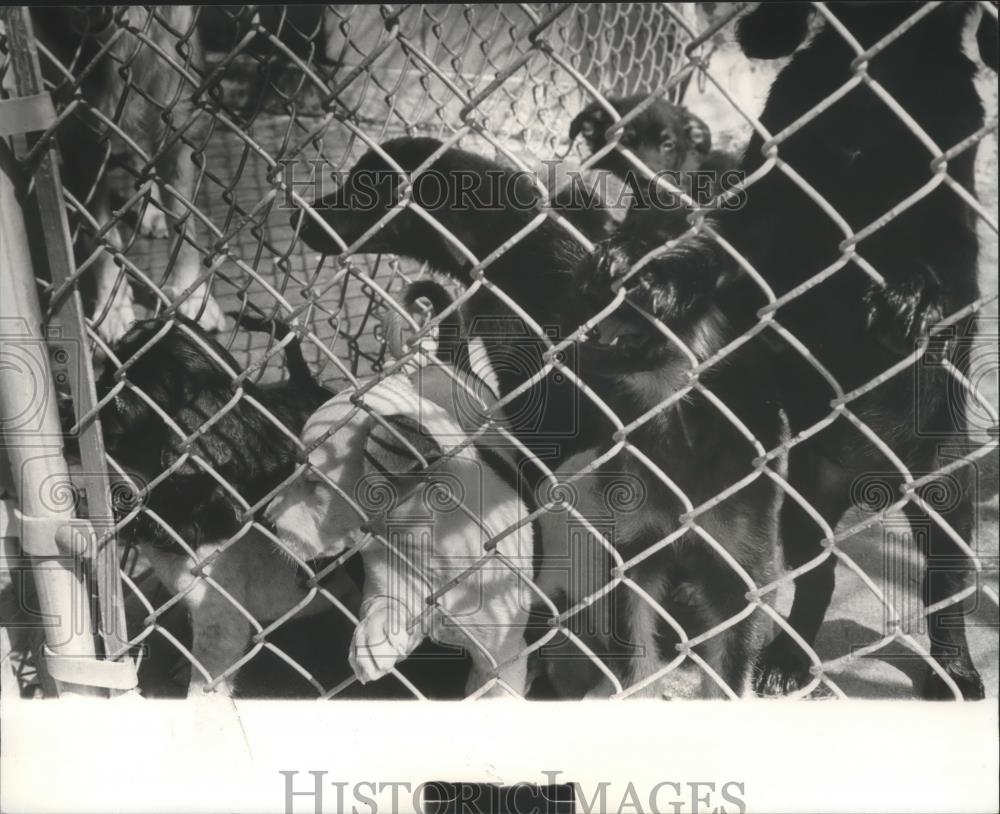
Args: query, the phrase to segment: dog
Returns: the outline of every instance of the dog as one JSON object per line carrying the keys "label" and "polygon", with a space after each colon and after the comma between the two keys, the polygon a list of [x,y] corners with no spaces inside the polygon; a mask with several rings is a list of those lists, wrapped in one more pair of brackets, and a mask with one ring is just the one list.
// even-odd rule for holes
{"label": "dog", "polygon": [[[124,541],[141,546],[159,580],[182,600],[191,615],[193,634],[190,695],[211,688],[228,696],[236,690],[237,666],[249,643],[254,628],[234,601],[260,622],[274,621],[310,597],[298,563],[267,536],[251,510],[293,473],[299,452],[297,438],[309,414],[334,394],[314,381],[295,338],[285,348],[290,378],[278,384],[258,386],[248,379],[241,381],[242,397],[233,405],[234,379],[243,372],[225,348],[191,321],[179,316],[171,320],[161,318],[137,322],[112,349],[122,367],[107,364],[96,385],[102,404],[99,414],[108,453],[120,469],[119,478],[137,485],[138,493],[116,486],[116,513]],[[337,569],[326,589],[350,608],[358,608],[357,589],[344,569]],[[272,330],[279,340],[287,336],[287,325],[238,314],[236,319],[250,330]],[[317,595],[298,615],[311,615],[331,606]],[[192,440],[187,446],[168,424],[168,420]],[[224,486],[197,462],[204,461],[229,487]],[[278,424],[265,416],[255,403],[270,412]]]}
{"label": "dog", "polygon": [[[550,217],[492,261],[487,270],[488,287],[478,288],[462,307],[466,335],[481,340],[502,394],[518,393],[504,408],[511,431],[539,454],[557,445],[561,455],[568,454],[579,441],[579,427],[606,423],[604,415],[587,399],[580,400],[577,386],[545,362],[550,342],[565,338],[583,319],[574,312],[560,312],[575,284],[571,274],[585,252],[577,238]],[[542,213],[538,191],[528,175],[467,151],[449,148],[413,181],[412,199],[453,234],[476,258],[485,259]],[[353,166],[340,189],[312,203],[313,213],[298,212],[292,217],[300,238],[314,250],[340,254],[341,248],[328,231],[330,227],[348,244],[354,243],[394,206],[402,179],[376,150],[369,151]],[[465,286],[473,285],[472,261],[447,237],[407,207],[356,249],[363,252],[389,252],[416,259]],[[410,174],[443,147],[436,139],[407,137],[387,141],[378,148]],[[546,338],[505,303],[507,297],[526,308]],[[563,364],[572,371],[575,351],[571,346],[565,350]],[[459,368],[465,351],[461,344],[452,350]],[[541,382],[524,391],[523,385],[537,375],[545,375]]]}
{"label": "dog", "polygon": [[[519,481],[524,508],[532,512],[556,495],[557,503],[537,518],[535,527],[537,588],[562,611],[600,593],[613,579],[613,557],[600,538],[628,542],[618,547],[622,556],[655,542],[652,529],[672,529],[671,502],[644,470],[623,457],[595,471],[585,471],[602,450],[593,449],[573,455],[555,470],[555,482],[546,481],[531,490],[523,467]],[[545,681],[549,695],[560,698],[605,697],[616,689],[591,659],[597,657],[627,685],[642,684],[662,671],[671,648],[679,643],[674,631],[658,630],[655,610],[623,588],[597,600],[587,613],[566,620],[565,629],[590,652],[583,653],[563,632],[539,651],[530,697],[538,696]],[[729,567],[713,555],[685,541],[688,550],[681,557],[672,552],[658,555],[634,579],[649,594],[657,598],[692,639],[739,612],[743,592]],[[691,663],[675,669],[637,694],[674,698],[716,698],[745,692],[755,655],[764,644],[755,618],[696,651],[708,661],[729,691]],[[757,486],[751,494],[729,502],[721,515],[706,515],[706,527],[720,540],[734,534],[734,524],[743,523],[741,559],[760,585],[772,578],[780,496],[774,488]],[[685,436],[644,447],[653,452],[694,457],[698,450],[719,450],[718,458],[736,461],[740,441],[713,422],[700,420],[697,409],[688,417]],[[453,303],[449,294],[436,282],[422,279],[407,288],[400,300],[421,329]],[[534,603],[527,640],[532,643],[552,627],[542,602]],[[727,403],[740,404],[736,391],[762,393],[749,379],[760,364],[749,362],[742,382],[728,382]],[[466,399],[463,427],[468,433],[480,428],[489,416]],[[405,327],[395,318],[389,319],[393,357],[403,357]],[[461,316],[438,323],[448,336],[466,337]],[[430,351],[437,356],[454,352],[432,333]],[[693,341],[696,351],[706,359],[710,351]],[[490,400],[482,389],[477,394],[485,406]],[[729,606],[718,597],[740,598]]]}
{"label": "dog", "polygon": [[[563,370],[577,374],[624,424],[634,420],[685,386],[693,362],[627,313],[603,319],[592,337],[561,349],[563,369],[546,372],[548,347],[527,320],[547,330],[554,342],[566,337],[593,314],[580,292],[596,274],[585,247],[549,218],[484,267],[484,280],[504,293],[503,299],[484,285],[464,303],[462,336],[481,338],[497,377],[511,431],[530,453],[519,465],[537,506],[550,508],[551,479],[537,461],[557,470],[557,478],[569,479],[583,472],[594,485],[565,511],[575,511],[572,522],[554,520],[547,534],[541,517],[541,582],[548,600],[565,611],[587,596],[588,586],[616,583],[608,600],[558,623],[571,636],[593,628],[607,668],[626,686],[657,685],[657,675],[677,657],[678,633],[629,585],[624,585],[601,557],[569,556],[578,546],[568,537],[592,511],[595,523],[609,532],[618,555],[627,560],[674,533],[676,540],[637,563],[629,579],[674,617],[686,619],[693,637],[739,617],[720,637],[694,647],[735,695],[741,693],[758,648],[760,614],[748,606],[746,585],[734,579],[735,572],[698,532],[681,529],[682,501],[639,457],[624,451],[591,474],[585,470],[614,443],[615,423]],[[445,150],[429,167],[437,173],[412,179],[411,197],[479,258],[487,257],[538,217],[538,208],[519,205],[518,176],[495,163],[461,150]],[[754,448],[702,393],[692,393],[633,432],[628,441],[676,481],[697,506],[753,473]],[[395,205],[401,177],[373,150],[357,162],[339,191],[313,204],[314,213],[295,218],[301,239],[320,251],[340,252],[325,226],[352,246]],[[768,478],[760,477],[701,517],[725,551],[739,562],[755,584],[766,583],[774,558],[778,492]],[[425,220],[407,208],[356,247],[359,251],[388,251],[421,260],[466,286],[475,284],[471,261]],[[734,364],[712,372],[712,384],[763,443],[776,443],[782,428],[779,411],[769,403],[756,347],[748,344]],[[559,651],[547,659],[542,648],[543,671],[560,697],[602,692],[601,675],[572,664]],[[729,328],[721,316],[703,316],[678,330],[698,358],[707,359],[730,339]],[[621,475],[645,494],[641,510],[626,523],[608,522],[601,495]],[[396,139],[379,146],[408,173],[440,150],[440,143],[422,139]],[[509,191],[478,207],[452,205],[463,188]],[[687,689],[664,688],[673,695],[715,695],[722,689],[688,676]],[[629,352],[638,344],[644,349],[641,358]],[[703,474],[705,459],[715,464]]]}
{"label": "dog", "polygon": [[[783,338],[775,341],[774,394],[788,414],[792,436],[807,432],[790,452],[789,481],[813,511],[788,498],[781,513],[781,537],[787,566],[797,569],[822,556],[824,539],[852,504],[853,485],[874,473],[905,502],[907,519],[931,526],[924,586],[933,659],[918,690],[924,698],[952,698],[953,692],[940,669],[965,698],[982,698],[983,684],[968,654],[963,621],[969,601],[935,607],[970,585],[971,570],[954,568],[954,558],[963,556],[946,529],[924,511],[944,482],[932,480],[908,492],[897,460],[917,479],[944,465],[938,448],[943,437],[966,443],[965,392],[956,394],[943,364],[913,363],[845,405],[850,414],[834,409],[839,392],[851,393],[897,365],[927,340],[927,327],[977,300],[977,245],[971,209],[943,183],[907,206],[893,210],[933,177],[932,155],[921,136],[873,91],[861,84],[775,145],[780,160],[808,183],[856,234],[892,210],[895,216],[857,242],[854,253],[844,253],[845,230],[784,172],[774,168],[747,186],[745,207],[713,214],[708,223],[782,296],[840,261],[846,267],[779,306],[775,319],[808,350],[805,354]],[[973,83],[975,67],[962,51],[962,35],[970,19],[971,4],[950,4],[934,10],[865,63],[865,69],[935,144],[946,150],[983,127],[983,109]],[[764,3],[742,20],[737,34],[747,55],[771,57],[794,53],[773,83],[759,121],[770,135],[783,132],[852,79],[857,53],[828,21],[802,48],[812,7]],[[634,305],[670,325],[721,308],[740,333],[755,325],[767,298],[722,245],[701,230],[644,266],[627,282]],[[829,556],[798,576],[788,624],[811,646],[833,592],[836,557]],[[784,630],[765,650],[755,680],[759,693],[776,694],[797,690],[810,680],[810,658]],[[870,48],[923,8],[919,3],[837,4],[827,6],[864,48]],[[606,241],[591,261],[596,301],[607,301],[606,283],[624,277],[659,242],[655,236]],[[972,529],[970,469],[953,472],[955,499],[936,512],[960,538],[969,541]],[[973,196],[973,153],[969,149],[947,160],[948,175]],[[765,167],[764,135],[755,131],[740,167],[748,178]],[[960,372],[967,372],[967,352],[932,339],[927,360],[947,358]],[[996,18],[982,13],[979,42],[996,40]],[[854,415],[893,451],[890,459],[847,416]],[[957,325],[957,335],[969,335],[971,316]]]}
{"label": "dog", "polygon": [[[225,330],[225,316],[202,277],[194,219],[187,208],[196,201],[197,181],[190,143],[197,140],[201,128],[191,92],[181,74],[156,49],[196,73],[203,68],[203,57],[197,32],[194,6],[73,7],[60,10],[32,8],[33,25],[39,38],[64,68],[83,78],[79,84],[45,62],[57,105],[73,102],[80,93],[85,104],[61,122],[57,130],[66,187],[88,214],[81,214],[77,252],[80,264],[95,255],[96,299],[92,318],[101,337],[108,343],[120,339],[135,320],[133,291],[112,253],[125,247],[118,223],[114,223],[107,174],[110,140],[117,131],[146,154],[130,157],[141,165],[136,180],[155,179],[150,196],[139,212],[139,231],[144,236],[166,238],[169,224],[176,220],[176,256],[163,292],[175,301],[187,288],[195,288],[177,304],[177,313],[196,320],[207,331]],[[109,251],[95,233],[104,228]],[[152,41],[148,45],[137,32]]]}
{"label": "dog", "polygon": [[[701,119],[682,106],[658,97],[638,116],[623,127],[619,145],[634,154],[652,173],[648,179],[618,150],[612,150],[593,163],[593,168],[610,171],[631,189],[632,202],[624,224],[639,218],[643,224],[634,228],[647,228],[654,220],[641,217],[646,210],[689,212],[678,197],[659,187],[656,179],[665,178],[692,197],[701,206],[707,205],[722,191],[731,187],[738,181],[738,158],[729,152],[712,148],[712,135],[709,126]],[[601,103],[594,101],[572,120],[569,131],[570,143],[582,137],[592,154],[607,147],[606,132],[616,122]],[[606,100],[621,118],[646,99],[640,95]]]}
{"label": "dog", "polygon": [[488,460],[470,440],[452,412],[423,394],[436,391],[447,402],[449,392],[431,381],[439,371],[431,367],[415,386],[406,376],[395,375],[376,382],[370,389],[345,390],[323,405],[307,422],[302,439],[309,449],[309,472],[281,492],[265,511],[283,541],[301,557],[336,556],[360,546],[365,575],[360,621],[348,657],[358,679],[364,683],[381,678],[426,638],[467,648],[472,664],[465,692],[491,695],[524,694],[527,689],[527,660],[524,638],[530,604],[522,575],[532,576],[533,538],[530,524],[521,523],[526,513],[510,476],[494,466],[501,457],[494,452]]}

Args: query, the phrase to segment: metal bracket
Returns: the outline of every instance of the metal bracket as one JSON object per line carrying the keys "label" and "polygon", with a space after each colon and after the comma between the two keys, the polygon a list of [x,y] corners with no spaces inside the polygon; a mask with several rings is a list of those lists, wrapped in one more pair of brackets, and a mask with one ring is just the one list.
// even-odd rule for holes
{"label": "metal bracket", "polygon": [[43,653],[49,674],[58,681],[70,684],[124,691],[136,689],[138,685],[136,669],[132,660],[127,658],[120,661],[97,660],[83,657],[63,656],[54,653],[47,646],[43,646]]}
{"label": "metal bracket", "polygon": [[57,116],[49,93],[38,93],[31,95],[0,100],[0,137],[4,137],[36,131],[45,130],[56,122]]}
{"label": "metal bracket", "polygon": [[29,556],[38,557],[56,557],[70,555],[86,558],[93,556],[97,534],[88,520],[84,519],[53,516],[27,516],[15,507],[12,512],[16,522],[20,524],[20,543],[22,551]]}

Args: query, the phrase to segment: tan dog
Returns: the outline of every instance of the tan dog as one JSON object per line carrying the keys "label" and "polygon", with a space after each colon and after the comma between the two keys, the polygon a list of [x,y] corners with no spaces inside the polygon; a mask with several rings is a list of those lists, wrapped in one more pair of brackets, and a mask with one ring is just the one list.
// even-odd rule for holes
{"label": "tan dog", "polygon": [[[197,192],[197,172],[189,142],[198,143],[202,122],[191,98],[195,88],[184,77],[182,71],[199,78],[204,60],[197,32],[195,6],[120,7],[101,6],[78,8],[35,7],[31,13],[36,34],[65,70],[84,77],[80,86],[84,103],[57,127],[66,187],[87,212],[77,248],[80,263],[97,253],[94,264],[97,292],[94,316],[99,334],[109,343],[121,337],[135,320],[133,291],[111,252],[89,235],[113,222],[106,158],[112,134],[130,143],[126,147],[134,172],[154,168],[159,181],[152,184],[145,206],[138,205],[139,233],[151,237],[168,237],[168,220],[183,223],[175,239],[178,243],[164,292],[174,300],[201,278],[200,254],[195,245],[195,217],[188,214]],[[227,320],[206,283],[201,283],[179,304],[178,311],[208,331],[224,330]],[[75,91],[65,73],[43,59],[45,73],[56,85],[57,102],[63,86]],[[116,222],[104,236],[111,249],[120,251],[125,245]],[[151,275],[156,281],[162,272]]]}
{"label": "tan dog", "polygon": [[[220,554],[203,571],[204,579],[195,573],[195,559],[153,546],[145,546],[145,553],[158,579],[172,593],[181,596],[192,622],[192,663],[188,697],[201,692],[213,692],[225,696],[234,695],[239,667],[235,667],[246,652],[256,628],[250,622],[247,614],[263,626],[280,618],[306,599],[309,591],[295,562],[261,533],[251,528],[244,537],[225,549],[218,543],[197,546],[194,550],[199,563],[221,550]],[[342,569],[336,569],[323,583],[323,590],[295,614],[296,621],[335,607],[323,594],[327,592],[354,614],[359,604],[357,588]],[[212,688],[209,683],[226,673]]]}
{"label": "tan dog", "polygon": [[[532,576],[533,537],[529,523],[512,529],[527,513],[516,490],[498,469],[506,459],[491,450],[485,459],[457,420],[456,391],[445,388],[442,368],[430,368],[418,375],[420,390],[399,374],[385,379],[359,397],[355,390],[341,392],[318,410],[306,424],[302,441],[311,448],[308,471],[277,497],[266,510],[284,544],[302,558],[335,555],[360,545],[366,574],[360,622],[351,647],[350,662],[362,683],[380,678],[405,657],[426,637],[467,648],[473,664],[466,691],[503,695],[505,687],[523,696],[527,683],[524,633],[532,597],[522,578]],[[452,402],[450,411],[432,398]]]}

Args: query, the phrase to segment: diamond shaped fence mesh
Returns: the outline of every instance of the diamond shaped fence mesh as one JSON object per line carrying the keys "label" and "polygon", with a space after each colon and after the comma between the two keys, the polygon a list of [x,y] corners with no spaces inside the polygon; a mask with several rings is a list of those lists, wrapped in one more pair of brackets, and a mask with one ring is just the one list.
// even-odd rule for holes
{"label": "diamond shaped fence mesh", "polygon": [[[975,697],[997,691],[996,381],[996,73],[984,65],[996,4],[905,4],[894,12],[820,3],[779,14],[742,3],[37,8],[5,12],[0,58],[6,100],[48,93],[54,112],[41,125],[16,129],[3,158],[20,188],[45,329],[57,336],[78,291],[88,318],[79,359],[52,358],[76,509],[97,531],[89,564],[104,659],[134,662],[143,695],[172,697],[199,691],[278,697],[349,698],[871,696]],[[426,180],[451,162],[521,184],[529,199],[513,216],[509,188],[489,206],[429,205]],[[344,204],[355,165],[379,169],[363,226]],[[728,155],[733,177],[699,196],[686,175]],[[55,154],[67,227],[43,205]],[[60,385],[66,364],[85,367],[92,394]],[[930,37],[942,55],[910,71],[908,59]],[[559,203],[565,189],[597,191],[597,207]],[[53,268],[57,243],[73,262]],[[22,692],[35,681],[26,655]]]}

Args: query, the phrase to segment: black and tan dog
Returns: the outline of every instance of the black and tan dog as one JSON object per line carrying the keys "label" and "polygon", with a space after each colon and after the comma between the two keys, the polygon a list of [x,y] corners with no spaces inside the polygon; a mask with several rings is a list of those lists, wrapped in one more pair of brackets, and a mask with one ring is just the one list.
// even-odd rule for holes
{"label": "black and tan dog", "polygon": [[[558,343],[589,317],[579,284],[590,277],[589,254],[567,231],[549,217],[482,268],[484,279],[465,304],[464,330],[483,341],[508,406],[509,426],[535,457],[558,469],[557,480],[581,483],[565,491],[539,475],[533,459],[525,462],[524,475],[536,489],[537,505],[551,508],[539,518],[542,529],[541,585],[559,609],[592,606],[565,619],[563,630],[585,643],[591,652],[554,646],[543,661],[557,695],[568,696],[623,690],[698,697],[742,692],[760,643],[757,611],[746,592],[769,579],[777,533],[777,488],[754,466],[755,444],[699,390],[687,390],[692,366],[727,342],[731,332],[721,314],[704,315],[677,330],[694,353],[688,358],[650,327],[616,315],[601,322],[601,341],[564,347],[560,367],[550,364],[549,345],[537,332]],[[364,252],[392,252],[417,259],[469,286],[479,279],[462,246],[482,261],[533,222],[541,212],[531,201],[531,181],[508,168],[468,152],[450,148],[411,179],[411,199],[461,243],[461,247],[409,206],[355,248]],[[394,207],[404,179],[380,154],[384,152],[408,174],[422,166],[442,147],[438,141],[406,138],[386,142],[360,159],[337,192],[313,204],[313,212],[295,218],[301,237],[316,250],[340,252],[327,227],[351,246]],[[703,381],[763,444],[776,444],[782,423],[756,371],[762,368],[747,349],[735,363],[718,369]],[[714,670],[718,683],[688,660],[682,669],[667,670],[687,639],[714,631],[691,648]],[[651,413],[626,434],[628,446],[592,472],[597,456],[615,448],[617,421],[630,422]],[[638,360],[622,351],[640,342],[650,352]],[[586,395],[573,376],[580,376],[607,407]],[[604,682],[595,661],[603,662],[616,680]],[[608,585],[615,587],[595,603],[590,595]],[[621,484],[635,499],[620,501]],[[469,205],[470,190],[484,195]]]}
{"label": "black and tan dog", "polygon": [[[935,338],[924,357],[899,365],[926,340],[929,325],[972,304],[978,298],[975,215],[964,199],[944,182],[943,171],[974,199],[974,149],[967,148],[945,158],[939,155],[983,128],[984,110],[973,82],[976,67],[963,51],[963,33],[977,18],[972,3],[947,4],[931,10],[918,3],[835,4],[827,7],[865,50],[897,31],[913,14],[925,15],[867,59],[828,21],[796,52],[771,87],[760,122],[772,136],[796,128],[772,146],[757,132],[748,146],[742,167],[746,174],[769,170],[747,188],[747,204],[739,211],[719,212],[711,224],[784,300],[773,316],[806,350],[783,337],[773,366],[777,396],[789,414],[793,434],[804,434],[791,449],[789,481],[812,509],[786,498],[780,528],[787,566],[798,568],[817,558],[815,566],[799,575],[789,623],[806,642],[813,643],[834,589],[835,556],[822,557],[824,541],[852,504],[852,484],[860,477],[878,476],[896,496],[909,520],[930,528],[923,593],[927,605],[932,657],[967,699],[983,697],[983,684],[969,656],[963,624],[971,600],[952,601],[971,584],[973,572],[951,535],[970,542],[972,529],[970,469],[908,488],[901,466],[918,479],[945,465],[938,448],[948,442],[966,443],[966,391],[955,385],[943,361],[967,373],[967,348]],[[669,325],[691,321],[698,314],[721,308],[741,331],[752,327],[766,298],[721,244],[702,231],[644,267],[628,281],[634,301]],[[764,4],[742,20],[738,36],[749,57],[790,55],[807,37],[811,5]],[[809,657],[784,631],[767,648],[756,680],[759,691],[776,694],[800,687],[809,679]],[[610,239],[592,263],[603,282],[623,276],[659,242],[655,233],[644,239]],[[978,32],[982,54],[996,70],[996,17],[983,10]],[[951,698],[953,689],[931,665],[919,690],[926,698]],[[956,494],[940,506],[933,494],[945,481]],[[957,337],[970,337],[972,317],[965,317],[952,330]],[[806,123],[802,118],[840,90],[843,94]],[[783,166],[767,167],[775,152]]]}
{"label": "black and tan dog", "polygon": [[[592,164],[594,169],[610,171],[630,189],[632,201],[624,219],[616,231],[620,240],[633,233],[642,237],[654,231],[663,242],[688,230],[688,220],[692,210],[682,199],[663,184],[663,180],[686,193],[700,206],[709,205],[721,192],[734,186],[741,178],[738,157],[726,151],[712,148],[712,134],[708,124],[684,107],[658,97],[640,114],[623,127],[618,144],[632,153],[650,172],[649,178],[617,149],[612,149]],[[569,132],[570,141],[580,136],[593,154],[607,146],[607,131],[615,122],[602,103],[594,101],[573,119]],[[619,116],[624,117],[646,99],[640,95],[606,100]],[[724,205],[739,207],[738,199]]]}
{"label": "black and tan dog", "polygon": [[[80,263],[95,252],[96,304],[93,311],[97,329],[107,342],[119,339],[135,319],[133,294],[125,273],[109,251],[102,249],[94,233],[107,228],[105,239],[115,251],[124,247],[120,224],[113,221],[108,169],[114,165],[112,146],[124,141],[130,156],[126,162],[137,183],[156,178],[140,217],[139,230],[145,236],[167,238],[170,224],[178,222],[176,258],[162,281],[166,293],[175,298],[198,281],[202,274],[194,224],[188,206],[195,203],[197,172],[191,149],[203,130],[202,118],[192,100],[195,89],[184,77],[184,72],[198,73],[203,68],[203,55],[196,25],[197,10],[195,6],[166,5],[162,6],[33,7],[32,20],[36,34],[60,64],[41,61],[46,77],[52,81],[55,102],[77,106],[57,127],[65,185],[93,220],[81,216],[77,247]],[[204,329],[213,331],[225,328],[225,315],[204,282],[178,304],[178,313],[197,320]]]}
{"label": "black and tan dog", "polygon": [[[253,629],[242,608],[260,622],[274,621],[309,595],[298,564],[251,523],[256,515],[243,506],[254,507],[293,473],[301,446],[296,442],[309,414],[334,394],[317,384],[302,356],[297,337],[285,345],[290,378],[282,383],[259,386],[248,380],[241,381],[242,396],[233,404],[237,376],[244,372],[224,348],[189,319],[148,320],[137,323],[113,348],[122,368],[108,364],[98,382],[98,393],[105,401],[100,412],[107,453],[143,491],[137,501],[121,506],[122,539],[141,546],[161,584],[180,595],[191,616],[193,635],[190,693],[222,677],[213,690],[231,694],[237,677],[234,667],[247,649]],[[356,604],[359,599],[345,572],[328,588]],[[252,330],[272,329],[271,322],[244,315],[236,319]],[[330,603],[320,597],[298,612],[302,616],[331,608]],[[275,323],[272,328],[279,339],[288,334],[285,326]],[[202,573],[224,590],[212,587]]]}

